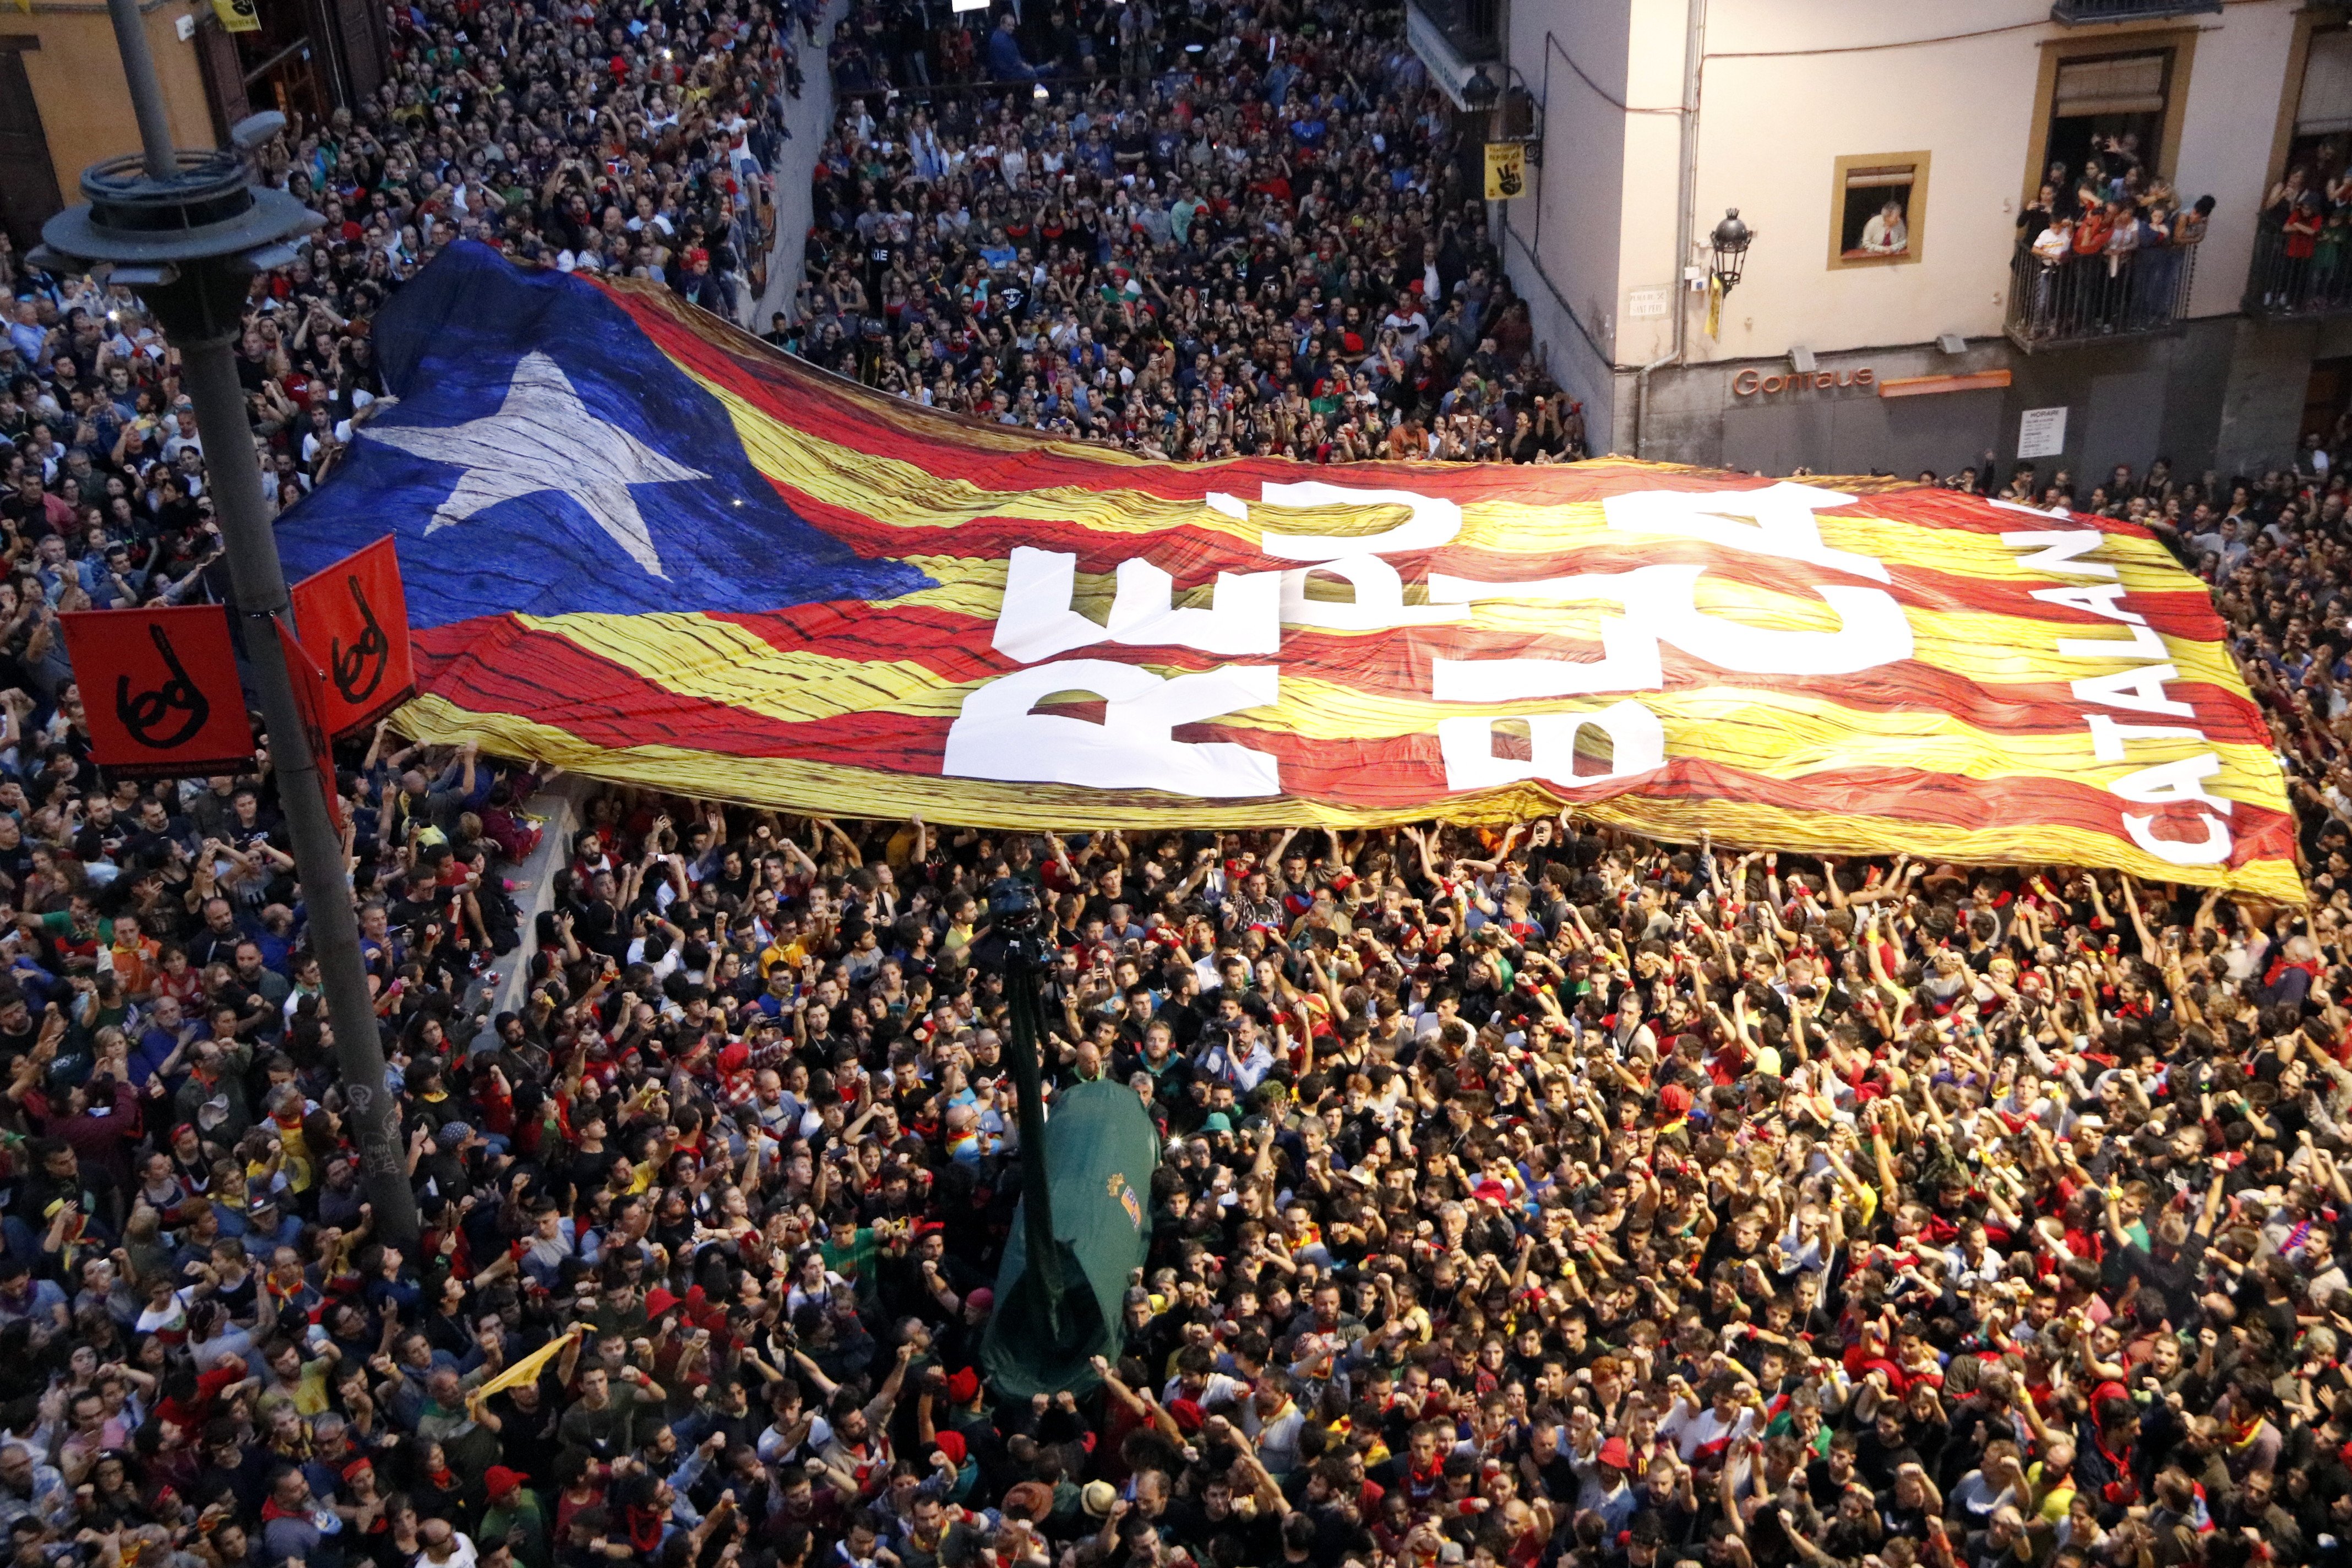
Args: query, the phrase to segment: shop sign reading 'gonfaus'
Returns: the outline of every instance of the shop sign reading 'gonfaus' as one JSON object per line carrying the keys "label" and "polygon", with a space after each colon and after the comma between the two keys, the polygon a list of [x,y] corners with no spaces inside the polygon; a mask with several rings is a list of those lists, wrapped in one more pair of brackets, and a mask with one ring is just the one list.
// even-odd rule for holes
{"label": "shop sign reading 'gonfaus'", "polygon": [[1731,386],[1734,395],[1739,397],[1790,392],[1822,391],[1853,386],[1868,387],[1876,380],[1875,371],[1869,366],[1853,369],[1766,374],[1752,368],[1740,370],[1733,378]]}

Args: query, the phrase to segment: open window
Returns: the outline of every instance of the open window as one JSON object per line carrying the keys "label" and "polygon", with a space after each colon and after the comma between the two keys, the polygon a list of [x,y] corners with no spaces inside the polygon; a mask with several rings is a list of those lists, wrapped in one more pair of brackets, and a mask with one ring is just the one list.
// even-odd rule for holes
{"label": "open window", "polygon": [[1833,229],[1831,238],[1830,267],[1835,268],[1916,262],[1923,253],[1930,154],[1924,152],[1845,156],[1835,161],[1832,202]]}
{"label": "open window", "polygon": [[2139,189],[2158,178],[2173,178],[2198,35],[2193,27],[2103,38],[2071,37],[2044,43],[2021,199],[2030,205],[2046,183],[2062,201],[2072,202],[2091,178],[2106,190],[2121,178]]}
{"label": "open window", "polygon": [[2304,189],[2323,191],[2344,176],[2352,150],[2352,28],[2337,26],[2312,32],[2297,96],[2287,154],[2280,178],[2301,171]]}

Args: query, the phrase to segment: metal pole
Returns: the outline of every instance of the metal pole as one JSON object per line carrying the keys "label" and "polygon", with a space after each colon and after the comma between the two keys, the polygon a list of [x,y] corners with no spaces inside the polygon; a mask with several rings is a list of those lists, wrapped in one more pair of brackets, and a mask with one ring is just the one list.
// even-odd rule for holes
{"label": "metal pole", "polygon": [[248,659],[262,701],[270,750],[308,912],[310,944],[320,968],[333,1046],[376,1232],[393,1243],[412,1244],[419,1229],[374,1010],[360,953],[358,930],[340,837],[334,830],[278,638],[278,625],[289,605],[233,355],[248,285],[257,273],[293,258],[288,242],[322,221],[287,193],[253,186],[250,165],[240,157],[205,150],[182,162],[174,147],[136,0],[107,0],[142,143],[143,180],[129,174],[129,159],[106,160],[86,170],[81,185],[88,202],[51,216],[27,261],[47,271],[111,265],[111,278],[138,290],[182,360],[183,384],[196,415]]}
{"label": "metal pole", "polygon": [[1035,1279],[1050,1312],[1054,1340],[1062,1335],[1064,1283],[1059,1246],[1054,1228],[1045,1139],[1040,1058],[1042,1037],[1036,979],[1029,965],[1032,961],[1025,953],[1010,958],[1005,968],[1008,1007],[1008,1066],[1019,1097],[1016,1111],[1021,1142],[1026,1272]]}
{"label": "metal pole", "polygon": [[1687,348],[1687,296],[1684,274],[1689,264],[1695,229],[1699,102],[1703,73],[1707,0],[1687,0],[1685,71],[1680,122],[1675,253],[1673,270],[1672,346],[1668,353],[1638,368],[1633,452],[1636,459],[1644,457],[1652,374],[1658,369],[1683,362]]}
{"label": "metal pole", "polygon": [[179,173],[163,94],[148,45],[137,0],[108,0],[108,10],[122,59],[131,101],[141,135],[146,173],[152,179],[168,182]]}
{"label": "metal pole", "polygon": [[241,627],[243,646],[262,700],[270,754],[306,902],[310,948],[320,965],[336,1063],[349,1106],[376,1236],[394,1244],[414,1243],[419,1226],[374,1010],[366,980],[341,842],[332,825],[277,630],[278,618],[290,613],[289,592],[265,506],[244,399],[229,340],[214,339],[181,345],[183,384],[194,404]]}

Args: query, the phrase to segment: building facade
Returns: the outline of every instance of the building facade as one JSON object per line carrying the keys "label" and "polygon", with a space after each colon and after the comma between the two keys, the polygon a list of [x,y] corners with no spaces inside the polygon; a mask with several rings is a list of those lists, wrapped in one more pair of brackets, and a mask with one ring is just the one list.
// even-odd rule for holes
{"label": "building facade", "polygon": [[[2086,477],[2165,455],[2178,470],[2243,473],[2285,463],[2306,431],[2332,434],[2352,397],[2352,233],[2295,240],[2294,192],[2345,180],[2352,138],[2352,17],[2343,6],[2289,0],[1980,0],[1962,8],[1840,0],[1413,0],[1412,44],[1476,126],[1531,143],[1527,195],[1496,205],[1507,263],[1555,378],[1584,402],[1594,449],[1769,471],[1939,473],[2024,457]],[[2035,253],[2049,183],[2065,195],[2125,169],[2167,245]],[[1717,258],[1710,234],[1735,207],[1753,237],[1742,258]],[[1718,298],[1709,285],[1717,271],[1738,276]]]}
{"label": "building facade", "polygon": [[[383,79],[386,50],[382,8],[371,0],[143,0],[140,9],[177,145],[194,148],[224,144],[228,128],[256,110],[280,110],[297,125],[313,126],[373,94]],[[42,223],[61,206],[77,201],[80,172],[91,163],[138,150],[138,134],[105,0],[18,0],[0,12],[0,225],[19,254],[37,242]]]}

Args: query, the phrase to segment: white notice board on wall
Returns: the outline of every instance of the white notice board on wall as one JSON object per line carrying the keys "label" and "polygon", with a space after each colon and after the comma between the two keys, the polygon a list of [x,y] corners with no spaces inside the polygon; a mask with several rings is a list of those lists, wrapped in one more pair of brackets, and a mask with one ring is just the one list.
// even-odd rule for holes
{"label": "white notice board on wall", "polygon": [[2061,406],[2024,410],[2021,414],[2016,456],[2021,460],[2062,456],[2064,449],[2069,408]]}

